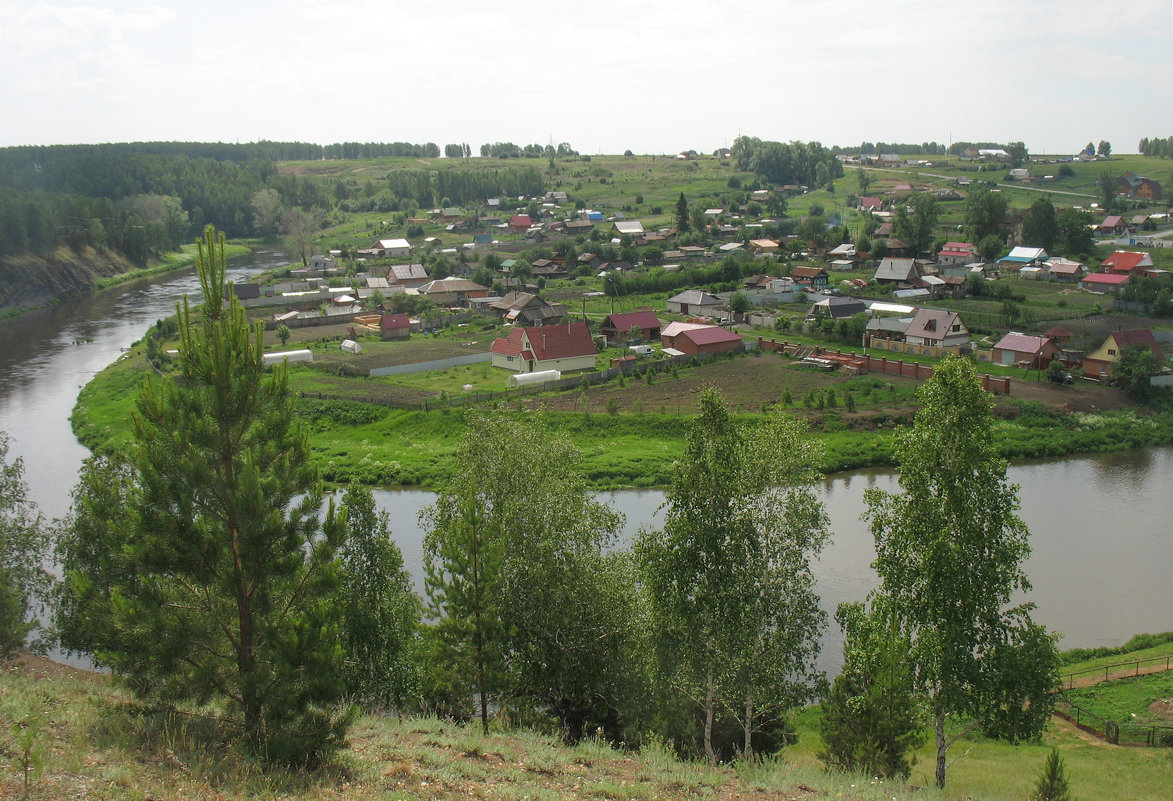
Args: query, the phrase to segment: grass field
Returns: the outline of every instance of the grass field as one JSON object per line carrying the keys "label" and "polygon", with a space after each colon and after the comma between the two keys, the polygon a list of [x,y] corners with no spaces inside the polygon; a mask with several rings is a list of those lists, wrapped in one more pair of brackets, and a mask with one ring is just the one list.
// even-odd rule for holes
{"label": "grass field", "polygon": [[616,750],[594,741],[567,748],[554,737],[525,730],[495,729],[489,734],[436,719],[373,715],[360,717],[351,732],[350,745],[328,769],[314,773],[260,767],[215,720],[188,714],[169,715],[137,707],[105,677],[26,656],[18,662],[0,666],[0,727],[11,734],[2,747],[10,769],[0,774],[0,796],[7,798],[183,801],[240,798],[351,801],[476,798],[505,801],[524,799],[610,801],[684,798],[717,801],[946,801],[1020,801],[1028,798],[1050,748],[1057,748],[1065,764],[1074,801],[1167,801],[1173,781],[1173,749],[1111,747],[1057,719],[1038,742],[1014,745],[973,737],[953,746],[946,791],[933,789],[931,745],[919,749],[909,783],[825,771],[819,759],[818,709],[808,707],[793,718],[798,743],[759,763],[736,763],[710,768],[652,744],[639,751]]}

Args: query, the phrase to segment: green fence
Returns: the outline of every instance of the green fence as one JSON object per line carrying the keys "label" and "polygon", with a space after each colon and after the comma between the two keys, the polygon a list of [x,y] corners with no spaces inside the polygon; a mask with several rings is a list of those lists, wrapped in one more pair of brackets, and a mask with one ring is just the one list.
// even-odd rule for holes
{"label": "green fence", "polygon": [[1076,678],[1083,676],[1094,676],[1098,680],[1107,680],[1111,678],[1125,678],[1130,675],[1135,676],[1141,675],[1141,665],[1155,665],[1158,669],[1145,672],[1159,672],[1159,670],[1169,670],[1173,664],[1173,656],[1159,656],[1145,659],[1129,661],[1107,665],[1102,667],[1073,672],[1062,676],[1062,684],[1068,689],[1072,689]]}

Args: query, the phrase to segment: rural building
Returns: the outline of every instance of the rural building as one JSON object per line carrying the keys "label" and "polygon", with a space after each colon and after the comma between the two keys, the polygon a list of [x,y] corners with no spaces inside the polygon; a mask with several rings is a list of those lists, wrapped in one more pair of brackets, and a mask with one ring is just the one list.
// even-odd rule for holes
{"label": "rural building", "polygon": [[410,335],[410,320],[407,314],[401,313],[381,315],[379,320],[380,338],[384,340],[393,340],[408,339]]}
{"label": "rural building", "polygon": [[799,287],[808,287],[812,289],[817,289],[826,288],[829,283],[829,276],[825,269],[817,267],[794,267],[791,271],[790,277]]}
{"label": "rural building", "polygon": [[1112,332],[1100,346],[1085,357],[1083,364],[1086,376],[1105,380],[1112,377],[1114,365],[1118,363],[1125,347],[1132,345],[1143,345],[1149,347],[1159,363],[1163,363],[1165,358],[1161,348],[1151,331],[1146,329]]}
{"label": "rural building", "polygon": [[644,233],[644,229],[640,221],[621,221],[614,221],[613,230],[620,235],[628,234],[634,237],[642,236]]}
{"label": "rural building", "polygon": [[489,297],[489,289],[473,281],[462,278],[450,277],[430,281],[418,287],[417,293],[431,300],[440,306],[467,306],[468,299]]}
{"label": "rural building", "polygon": [[369,248],[357,250],[357,254],[380,257],[405,257],[410,255],[411,247],[407,239],[378,239]]}
{"label": "rural building", "polygon": [[1096,226],[1096,233],[1109,236],[1115,236],[1127,233],[1128,227],[1122,216],[1118,215],[1108,215],[1101,223]]}
{"label": "rural building", "polygon": [[428,282],[429,278],[424,265],[417,263],[392,265],[389,269],[387,275],[388,285],[406,288],[416,288]]}
{"label": "rural building", "polygon": [[843,296],[833,296],[813,304],[808,313],[820,317],[829,317],[833,319],[841,319],[864,313],[867,308],[863,302],[855,298]]}
{"label": "rural building", "polygon": [[921,276],[921,266],[919,262],[910,258],[884,257],[878,266],[874,274],[874,280],[878,283],[898,284],[911,283]]}
{"label": "rural building", "polygon": [[963,266],[976,263],[978,256],[976,246],[970,243],[962,242],[946,242],[937,255],[938,263],[944,266]]}
{"label": "rural building", "polygon": [[511,217],[509,225],[511,231],[515,233],[523,233],[533,227],[533,222],[531,218],[528,214],[519,214]]}
{"label": "rural building", "polygon": [[1018,246],[1013,248],[1008,255],[998,260],[998,264],[1005,269],[1015,271],[1028,266],[1037,266],[1049,258],[1046,249]]}
{"label": "rural building", "polygon": [[1086,269],[1083,264],[1071,260],[1053,257],[1044,265],[1051,280],[1068,283],[1076,283],[1086,274]]}
{"label": "rural building", "polygon": [[719,326],[673,323],[666,327],[661,337],[662,347],[671,348],[686,354],[739,352],[744,350],[744,340],[737,334]]}
{"label": "rural building", "polygon": [[1128,275],[1139,276],[1144,273],[1144,268],[1152,267],[1154,263],[1150,254],[1146,252],[1138,252],[1118,250],[1101,263],[1102,271],[1117,275]]}
{"label": "rural building", "polygon": [[1058,356],[1059,349],[1056,343],[1048,336],[1029,335],[1017,332],[1007,332],[993,347],[992,362],[1003,365],[1016,365],[1026,368],[1044,368]]}
{"label": "rural building", "polygon": [[1114,292],[1129,283],[1130,279],[1128,275],[1105,273],[1090,273],[1082,278],[1079,284],[1080,288],[1093,293],[1102,294],[1109,294]]}
{"label": "rural building", "polygon": [[489,309],[498,314],[503,321],[525,327],[555,325],[561,322],[566,316],[566,307],[562,304],[550,304],[535,294],[522,291],[514,290],[489,305]]}
{"label": "rural building", "polygon": [[1163,190],[1161,184],[1157,180],[1137,175],[1131,171],[1126,171],[1121,177],[1116,180],[1116,193],[1140,199],[1149,200],[1163,199]]}
{"label": "rural building", "polygon": [[957,312],[922,308],[915,313],[905,333],[905,341],[911,345],[956,350],[968,345],[970,341],[970,334]]}
{"label": "rural building", "polygon": [[601,326],[600,331],[610,345],[620,345],[632,338],[634,328],[639,330],[637,338],[644,342],[659,339],[661,332],[662,324],[653,311],[648,310],[626,313],[619,313],[608,315],[604,320]]}
{"label": "rural building", "polygon": [[666,302],[668,311],[686,315],[709,316],[716,314],[718,310],[724,307],[724,302],[719,298],[700,290],[693,289],[684,291],[670,298]]}
{"label": "rural building", "polygon": [[524,373],[554,370],[565,372],[594,369],[597,350],[586,323],[574,324],[533,327],[528,328],[516,326],[510,330],[508,337],[496,339],[491,347],[491,358],[493,366]]}

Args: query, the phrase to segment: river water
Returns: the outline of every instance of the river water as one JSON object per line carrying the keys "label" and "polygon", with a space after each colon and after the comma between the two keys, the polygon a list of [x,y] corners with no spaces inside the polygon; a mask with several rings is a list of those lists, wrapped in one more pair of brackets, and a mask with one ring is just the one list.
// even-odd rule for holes
{"label": "river water", "polygon": [[[1021,487],[1022,514],[1032,534],[1033,553],[1026,567],[1034,588],[1027,598],[1037,604],[1036,619],[1064,635],[1062,647],[1117,645],[1136,632],[1171,630],[1173,545],[1173,447],[1014,465],[1009,477]],[[49,517],[61,517],[68,512],[69,494],[87,452],[72,435],[68,419],[81,387],[158,319],[173,313],[178,298],[200,293],[194,273],[188,271],[72,299],[0,324],[0,428],[13,436],[10,457],[22,456],[31,497]],[[872,540],[861,518],[865,488],[897,489],[892,472],[865,470],[832,476],[825,481],[824,496],[834,535],[814,567],[824,608],[831,616],[838,602],[863,600],[874,585]],[[376,492],[377,503],[391,513],[393,535],[403,552],[405,562],[422,592],[422,536],[417,513],[434,498],[430,493],[411,490]],[[628,541],[641,526],[656,526],[663,493],[655,491],[623,491],[601,495],[627,518],[623,538]],[[237,280],[286,262],[283,254],[263,252],[231,262],[230,280]],[[841,640],[832,621],[820,665],[832,673],[839,665]]]}

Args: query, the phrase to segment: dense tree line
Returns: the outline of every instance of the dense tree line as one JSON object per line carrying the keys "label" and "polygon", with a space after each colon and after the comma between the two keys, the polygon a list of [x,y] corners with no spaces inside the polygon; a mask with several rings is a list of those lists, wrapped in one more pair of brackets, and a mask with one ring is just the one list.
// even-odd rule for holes
{"label": "dense tree line", "polygon": [[522,195],[531,196],[540,194],[544,188],[542,172],[532,165],[491,169],[397,170],[387,173],[386,180],[391,194],[396,197],[413,199],[418,208],[430,208],[440,205],[480,204],[489,197]]}
{"label": "dense tree line", "polygon": [[761,140],[755,137],[739,136],[734,142],[731,149],[738,170],[752,172],[777,185],[792,184],[810,186],[821,186],[833,179],[843,176],[843,167],[832,151],[815,142],[804,143],[796,141],[788,143]]}
{"label": "dense tree line", "polygon": [[864,141],[858,148],[836,146],[831,149],[833,154],[849,154],[854,155],[858,153],[871,154],[924,155],[946,155],[947,151],[946,146],[935,142],[927,142],[919,144],[901,143],[870,142]]}
{"label": "dense tree line", "polygon": [[1173,158],[1173,136],[1162,138],[1158,137],[1154,138],[1150,138],[1146,137],[1141,139],[1138,146],[1138,150],[1141,155],[1163,158]]}

